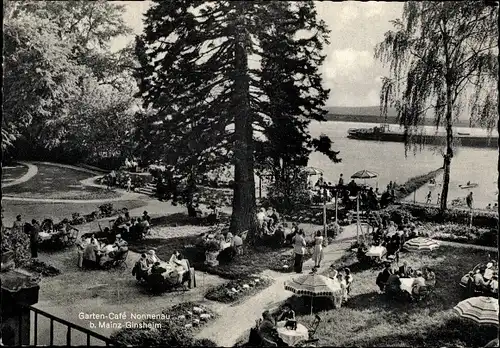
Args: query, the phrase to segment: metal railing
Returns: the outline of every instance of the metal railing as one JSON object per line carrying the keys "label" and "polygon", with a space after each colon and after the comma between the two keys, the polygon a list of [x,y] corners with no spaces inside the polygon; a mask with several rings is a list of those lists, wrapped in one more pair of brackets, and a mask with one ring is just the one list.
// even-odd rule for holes
{"label": "metal railing", "polygon": [[[91,343],[91,338],[101,341],[107,346],[112,346],[117,344],[113,340],[90,330],[55,316],[32,306],[23,306],[24,308],[29,309],[31,318],[31,311],[34,315],[34,321],[32,325],[34,332],[33,338],[34,342],[30,342],[30,345],[39,346],[38,337],[38,328],[39,324],[38,320],[40,315],[50,320],[50,330],[49,345],[54,346],[54,322],[60,323],[66,327],[66,346],[72,346],[72,333],[76,331],[86,335],[86,344],[76,343],[75,346],[80,346],[85,345],[88,347],[96,345]],[[19,342],[21,342],[22,330],[22,317],[19,315]],[[39,345],[45,345],[44,343]]]}

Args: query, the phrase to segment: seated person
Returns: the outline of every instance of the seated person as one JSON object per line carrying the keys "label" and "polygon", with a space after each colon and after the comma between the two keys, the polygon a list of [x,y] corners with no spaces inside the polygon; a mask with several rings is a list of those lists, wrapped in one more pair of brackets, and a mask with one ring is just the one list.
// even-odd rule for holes
{"label": "seated person", "polygon": [[125,212],[123,219],[123,223],[131,223],[131,218],[129,212]]}
{"label": "seated person", "polygon": [[144,211],[143,213],[142,220],[144,220],[148,222],[148,224],[151,224],[151,217],[149,216],[147,211]]}
{"label": "seated person", "polygon": [[166,269],[160,266],[160,262],[155,262],[151,268],[151,274],[162,274],[167,271]]}
{"label": "seated person", "polygon": [[281,340],[278,335],[276,328],[274,324],[274,320],[270,312],[269,311],[265,311],[262,315],[263,319],[258,328],[258,333],[262,340],[266,339],[265,340],[277,343],[277,342]]}
{"label": "seated person", "polygon": [[433,287],[435,286],[436,282],[436,278],[435,274],[431,268],[426,268],[424,274],[423,274],[425,281],[426,286]]}
{"label": "seated person", "polygon": [[385,289],[386,293],[394,294],[400,292],[401,290],[400,285],[401,287],[401,283],[400,278],[398,275],[399,274],[391,274],[388,279],[387,282]]}
{"label": "seated person", "polygon": [[473,279],[476,292],[477,291],[484,292],[489,290],[488,287],[488,285],[483,276],[485,269],[483,268],[481,269],[477,269],[475,275],[474,273]]}
{"label": "seated person", "polygon": [[393,274],[390,263],[386,263],[383,271],[379,273],[379,274],[376,280],[376,284],[379,288],[381,292],[383,292],[390,276]]}
{"label": "seated person", "polygon": [[174,252],[169,260],[169,263],[173,266],[180,266],[181,264],[179,260],[180,253],[178,251],[174,251]]}
{"label": "seated person", "polygon": [[283,245],[285,241],[285,230],[282,224],[278,224],[276,227],[275,233],[274,234],[277,240],[278,245]]}
{"label": "seated person", "polygon": [[496,273],[494,273],[490,282],[489,283],[489,289],[492,294],[498,295],[498,274]]}
{"label": "seated person", "polygon": [[483,276],[485,280],[490,280],[492,278],[493,272],[493,264],[492,262],[488,262],[485,269],[484,274]]}
{"label": "seated person", "polygon": [[406,261],[405,261],[402,266],[399,267],[399,271],[398,272],[400,277],[405,278],[409,278],[410,276],[411,270],[408,266]]}
{"label": "seated person", "polygon": [[99,248],[97,244],[91,242],[85,246],[83,253],[83,266],[87,268],[95,268],[97,265]]}
{"label": "seated person", "polygon": [[115,242],[113,245],[114,249],[119,253],[123,253],[127,251],[128,249],[128,243],[124,240],[122,239],[120,234],[118,234],[117,233]]}
{"label": "seated person", "polygon": [[418,271],[417,270],[416,275],[417,276],[414,280],[412,286],[412,291],[414,294],[418,296],[420,293],[420,289],[426,286],[426,282],[423,276],[422,272]]}
{"label": "seated person", "polygon": [[160,260],[156,255],[154,250],[149,250],[147,254],[147,261],[149,266],[151,266],[158,262],[160,262]]}
{"label": "seated person", "polygon": [[286,303],[287,304],[284,304],[281,310],[276,317],[276,320],[277,322],[290,320],[295,320],[295,313],[292,309],[290,304]]}
{"label": "seated person", "polygon": [[140,281],[146,278],[148,271],[150,267],[147,262],[146,254],[141,254],[141,257],[136,263],[133,270],[133,275],[135,275],[137,280]]}

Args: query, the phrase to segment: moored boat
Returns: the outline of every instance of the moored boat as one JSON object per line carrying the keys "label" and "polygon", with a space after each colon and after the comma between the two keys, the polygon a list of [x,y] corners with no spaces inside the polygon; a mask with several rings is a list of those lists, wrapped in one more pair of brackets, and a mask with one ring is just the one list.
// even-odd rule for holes
{"label": "moored boat", "polygon": [[[384,141],[393,142],[405,142],[405,137],[403,132],[390,130],[389,125],[382,125],[378,127],[368,128],[352,128],[348,130],[348,138],[360,140]],[[480,136],[471,136],[470,133],[458,132],[458,134],[455,138],[457,145],[469,147],[492,148],[498,147],[498,137]],[[419,135],[421,143],[425,144],[436,145],[444,144],[446,138],[446,134],[422,134]]]}

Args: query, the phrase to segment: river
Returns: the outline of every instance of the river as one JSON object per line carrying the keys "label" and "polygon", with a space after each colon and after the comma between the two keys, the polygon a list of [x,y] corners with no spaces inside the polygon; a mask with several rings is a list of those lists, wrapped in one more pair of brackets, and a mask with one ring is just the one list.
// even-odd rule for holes
{"label": "river", "polygon": [[[346,183],[350,180],[350,176],[357,171],[365,169],[379,173],[376,179],[367,180],[366,184],[378,185],[382,191],[391,180],[401,184],[410,178],[418,175],[425,174],[442,166],[443,158],[438,148],[425,148],[421,150],[411,151],[405,157],[405,148],[403,143],[355,140],[347,138],[347,132],[349,128],[373,127],[377,124],[346,122],[338,122],[330,121],[321,123],[317,122],[310,123],[311,136],[328,135],[333,142],[333,149],[340,152],[339,156],[343,162],[335,164],[322,154],[314,153],[310,156],[309,166],[317,167],[324,170],[326,181],[330,181],[335,184],[342,172]],[[457,147],[451,166],[451,176],[448,202],[456,198],[465,197],[470,190],[462,189],[457,185],[465,184],[469,181],[480,184],[477,188],[472,189],[474,197],[474,208],[483,209],[488,205],[497,202],[497,184],[498,174],[497,170],[498,150],[462,147]],[[428,191],[432,189],[432,203],[436,203],[438,194],[441,190],[442,174],[436,178],[438,184],[433,188],[425,186],[416,192],[415,197],[417,202],[425,202]],[[464,128],[458,129],[473,134],[487,134],[484,130]],[[434,127],[426,127],[428,132],[433,131]],[[406,199],[413,200],[413,194]]]}

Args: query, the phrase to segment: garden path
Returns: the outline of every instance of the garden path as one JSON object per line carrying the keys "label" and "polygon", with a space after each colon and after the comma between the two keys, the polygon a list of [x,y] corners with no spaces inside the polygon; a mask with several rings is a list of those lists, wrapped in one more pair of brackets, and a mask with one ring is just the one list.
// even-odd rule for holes
{"label": "garden path", "polygon": [[[255,320],[261,317],[262,313],[266,310],[274,308],[291,296],[290,292],[284,290],[284,282],[291,279],[297,275],[294,273],[284,275],[274,271],[266,270],[262,275],[271,277],[275,280],[272,285],[258,293],[254,296],[235,306],[225,306],[220,309],[218,318],[212,325],[208,326],[198,333],[196,339],[206,338],[212,340],[219,346],[226,347],[231,347],[255,325]],[[324,249],[323,265],[318,272],[324,271],[333,262],[337,260],[343,255],[345,250],[349,247],[350,243],[346,241],[331,244]],[[311,259],[304,263],[304,272],[305,274],[311,270],[314,264]],[[234,320],[236,316],[239,320]]]}
{"label": "garden path", "polygon": [[28,172],[21,177],[12,181],[13,182],[6,183],[2,183],[2,187],[8,187],[20,184],[25,182],[29,180],[33,177],[38,173],[38,169],[36,165],[26,162],[19,162],[19,163],[28,167]]}

